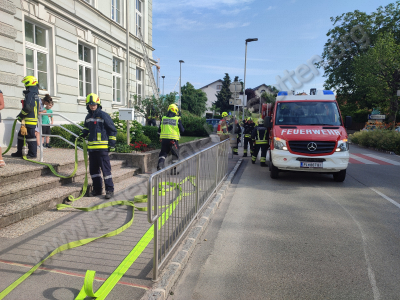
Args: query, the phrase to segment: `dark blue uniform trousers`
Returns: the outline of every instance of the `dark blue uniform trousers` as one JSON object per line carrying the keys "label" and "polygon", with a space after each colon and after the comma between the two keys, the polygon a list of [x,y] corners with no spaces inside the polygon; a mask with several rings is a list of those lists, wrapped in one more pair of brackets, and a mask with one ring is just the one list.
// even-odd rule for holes
{"label": "dark blue uniform trousers", "polygon": [[101,194],[102,190],[102,183],[101,172],[102,170],[105,186],[105,190],[113,192],[114,190],[114,186],[112,178],[111,169],[110,159],[107,150],[101,150],[97,151],[89,151],[89,169],[93,184],[93,189],[96,193]]}

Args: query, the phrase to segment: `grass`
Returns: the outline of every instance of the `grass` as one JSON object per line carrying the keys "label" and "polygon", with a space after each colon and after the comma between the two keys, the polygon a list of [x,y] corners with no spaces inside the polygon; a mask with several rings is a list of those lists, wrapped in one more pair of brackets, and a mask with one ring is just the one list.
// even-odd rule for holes
{"label": "grass", "polygon": [[205,137],[199,137],[185,136],[181,136],[179,142],[179,144],[181,144],[192,141],[204,138]]}

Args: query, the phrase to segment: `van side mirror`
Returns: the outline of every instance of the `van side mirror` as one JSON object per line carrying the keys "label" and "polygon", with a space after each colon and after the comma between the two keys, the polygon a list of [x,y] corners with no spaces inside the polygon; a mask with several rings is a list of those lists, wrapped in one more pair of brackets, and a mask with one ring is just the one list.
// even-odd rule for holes
{"label": "van side mirror", "polygon": [[266,128],[271,128],[272,126],[271,122],[271,118],[270,116],[266,116],[264,119],[264,124]]}
{"label": "van side mirror", "polygon": [[346,116],[345,119],[345,123],[344,125],[346,129],[350,127],[351,127],[352,123],[352,117],[350,116]]}

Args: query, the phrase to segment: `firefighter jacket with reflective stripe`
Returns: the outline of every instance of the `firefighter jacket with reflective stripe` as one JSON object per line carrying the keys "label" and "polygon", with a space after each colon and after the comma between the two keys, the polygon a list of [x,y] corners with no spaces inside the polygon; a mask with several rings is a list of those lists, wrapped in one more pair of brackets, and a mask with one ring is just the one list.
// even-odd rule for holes
{"label": "firefighter jacket with reflective stripe", "polygon": [[269,137],[269,133],[268,128],[264,127],[264,125],[260,126],[254,127],[251,137],[255,142],[255,144],[268,144]]}
{"label": "firefighter jacket with reflective stripe", "polygon": [[20,117],[25,120],[25,125],[30,128],[34,128],[36,127],[38,122],[39,102],[40,100],[38,95],[39,93],[38,89],[38,85],[34,86],[30,86],[26,88],[28,89],[24,91],[23,92],[25,96],[23,108],[16,118]]}
{"label": "firefighter jacket with reflective stripe", "polygon": [[217,131],[217,134],[229,134],[228,129],[228,123],[224,118],[219,121],[220,129],[221,130]]}
{"label": "firefighter jacket with reflective stripe", "polygon": [[[166,116],[162,118],[158,131],[158,134],[160,134],[160,139],[164,139],[179,140],[180,136],[180,134],[184,132],[185,131],[181,121],[181,118],[177,116],[174,112],[170,111],[169,110]],[[168,129],[163,124],[163,122],[164,118],[169,119],[173,119],[178,118],[177,127],[179,129],[177,129],[173,127],[175,123],[174,121],[165,121],[166,125],[171,127]],[[172,137],[168,135],[166,129],[172,131],[173,136]],[[170,123],[170,124],[166,124],[168,123]],[[178,138],[175,137],[179,136],[178,137]]]}
{"label": "firefighter jacket with reflective stripe", "polygon": [[179,126],[180,117],[176,116],[172,117],[165,117],[165,115],[162,119],[160,126],[161,127],[161,131],[160,138],[163,139],[170,139],[179,141],[180,137],[180,133]]}
{"label": "firefighter jacket with reflective stripe", "polygon": [[82,136],[85,137],[89,134],[88,141],[88,150],[91,151],[102,150],[106,150],[110,147],[115,147],[117,131],[113,122],[110,116],[106,113],[101,110],[101,106],[97,106],[99,107],[93,112],[88,109],[89,112],[85,119],[84,128],[82,132]]}
{"label": "firefighter jacket with reflective stripe", "polygon": [[251,138],[252,137],[252,133],[255,127],[255,125],[252,121],[252,123],[250,123],[246,121],[243,125],[244,129],[244,136],[248,138]]}

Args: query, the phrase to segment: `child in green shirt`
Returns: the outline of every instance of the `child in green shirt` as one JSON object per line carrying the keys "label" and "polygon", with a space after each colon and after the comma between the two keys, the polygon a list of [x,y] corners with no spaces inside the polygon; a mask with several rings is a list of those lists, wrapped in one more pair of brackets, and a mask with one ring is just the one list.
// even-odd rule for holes
{"label": "child in green shirt", "polygon": [[[42,116],[42,124],[44,125],[49,124],[53,124],[53,116],[43,115]],[[53,105],[53,102],[51,101],[45,103],[45,110],[42,112],[45,113],[53,113],[53,111],[51,109]],[[51,148],[50,144],[49,146],[50,138],[49,136],[45,137],[43,137],[43,147]],[[49,126],[42,126],[42,134],[46,134],[50,135],[51,133],[51,127]],[[45,138],[46,138],[46,143],[44,143]]]}

